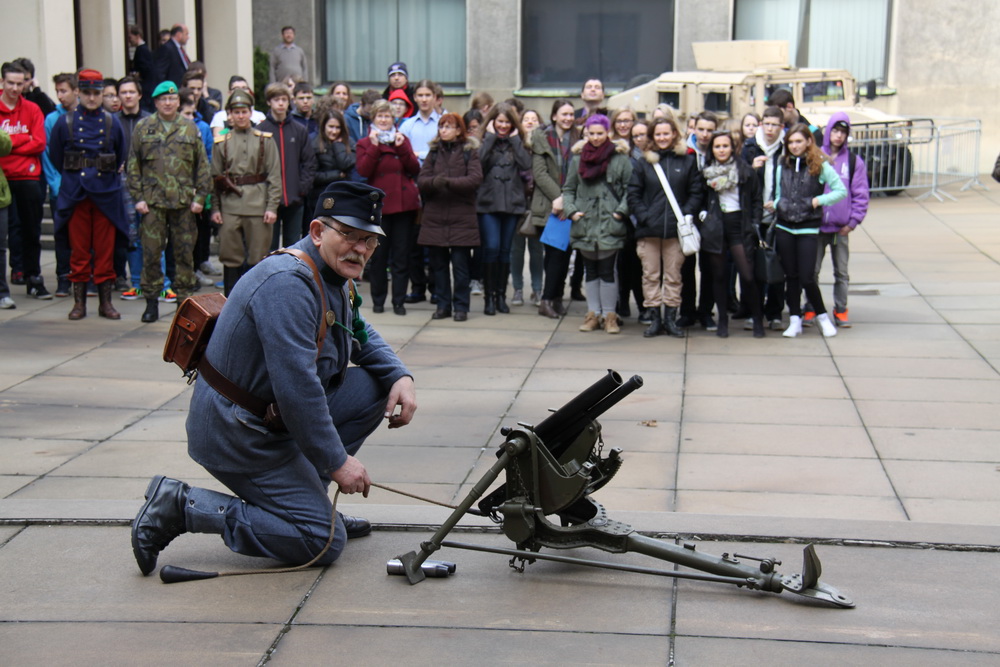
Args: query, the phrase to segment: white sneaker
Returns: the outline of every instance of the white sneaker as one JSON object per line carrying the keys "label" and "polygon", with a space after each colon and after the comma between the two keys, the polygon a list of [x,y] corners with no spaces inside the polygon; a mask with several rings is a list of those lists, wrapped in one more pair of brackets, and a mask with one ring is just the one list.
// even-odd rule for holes
{"label": "white sneaker", "polygon": [[483,295],[483,286],[481,281],[477,280],[470,280],[470,291],[471,295]]}
{"label": "white sneaker", "polygon": [[512,297],[511,301],[511,305],[516,306],[524,306],[523,290],[515,290]]}
{"label": "white sneaker", "polygon": [[199,268],[202,273],[208,276],[222,275],[222,271],[213,265],[210,260],[205,260],[207,261],[202,262]]}
{"label": "white sneaker", "polygon": [[802,318],[799,316],[790,316],[789,321],[789,327],[783,332],[782,336],[792,338],[799,336],[802,332]]}
{"label": "white sneaker", "polygon": [[0,297],[0,309],[16,309],[16,304],[13,299],[9,296]]}
{"label": "white sneaker", "polygon": [[832,337],[837,335],[837,331],[836,327],[831,320],[828,313],[824,313],[815,317],[819,325],[821,332],[824,337]]}
{"label": "white sneaker", "polygon": [[208,276],[201,270],[196,270],[195,275],[196,279],[201,286],[209,287],[213,286],[216,282],[214,278]]}

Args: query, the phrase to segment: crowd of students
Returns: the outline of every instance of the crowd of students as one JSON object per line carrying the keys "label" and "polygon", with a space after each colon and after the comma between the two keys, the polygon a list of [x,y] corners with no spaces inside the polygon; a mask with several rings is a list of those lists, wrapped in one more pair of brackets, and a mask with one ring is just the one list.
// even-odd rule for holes
{"label": "crowd of students", "polygon": [[[468,320],[473,296],[482,296],[482,313],[488,317],[530,304],[544,317],[559,318],[566,314],[565,293],[588,304],[581,330],[618,333],[635,306],[645,336],[682,336],[694,326],[728,337],[730,318],[742,319],[757,338],[769,328],[793,337],[815,320],[826,337],[850,323],[847,306],[849,234],[865,217],[869,197],[864,162],[847,149],[850,126],[847,115],[834,116],[822,133],[800,116],[788,90],[775,90],[761,119],[752,113],[723,125],[707,110],[682,121],[670,107],[661,104],[648,118],[630,108],[605,109],[603,84],[594,78],[583,85],[579,105],[570,99],[555,99],[547,116],[512,98],[497,104],[489,94],[474,95],[469,109],[449,113],[441,86],[426,79],[412,84],[405,62],[390,65],[384,91],[366,90],[356,100],[349,84],[335,81],[320,98],[302,77],[290,74],[264,90],[268,114],[254,111],[253,125],[275,139],[281,168],[281,198],[271,248],[293,243],[304,234],[317,198],[326,186],[337,180],[363,180],[386,192],[383,223],[387,238],[377,247],[367,271],[373,311],[406,315],[406,305],[430,299],[436,306],[434,319]],[[193,61],[178,82],[182,115],[198,125],[210,163],[214,144],[230,124],[220,91],[207,87],[204,65]],[[136,124],[147,115],[140,81],[128,78],[104,81],[103,107],[116,116],[130,140]],[[114,255],[117,284],[123,299],[140,298],[141,216],[131,215],[129,241]],[[219,273],[207,256],[213,220],[210,202],[199,215],[193,263],[200,286],[213,286]],[[761,283],[754,274],[755,256],[762,239],[776,246],[785,275],[784,283]],[[72,74],[54,79],[58,100],[45,124],[74,109],[77,94]],[[831,248],[835,281],[833,314],[828,313],[816,281],[826,248]],[[689,217],[701,232],[700,251],[683,254],[677,225]],[[57,241],[57,297],[68,294],[67,249]],[[161,301],[175,299],[169,280],[174,263],[168,248]],[[567,221],[568,237],[542,243],[552,222]],[[53,202],[58,192],[58,169],[46,164],[45,175]],[[246,80],[233,76],[228,91],[250,90]],[[0,307],[14,306],[4,283],[0,282]],[[12,283],[25,279],[12,253]],[[36,280],[33,297],[52,298]],[[528,253],[529,283],[523,276]]]}

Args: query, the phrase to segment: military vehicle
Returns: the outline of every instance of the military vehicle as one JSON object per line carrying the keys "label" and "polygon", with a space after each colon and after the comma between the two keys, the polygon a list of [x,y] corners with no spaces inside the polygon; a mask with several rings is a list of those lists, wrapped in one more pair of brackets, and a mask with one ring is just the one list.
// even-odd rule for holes
{"label": "military vehicle", "polygon": [[[776,90],[784,87],[792,93],[797,108],[813,125],[822,128],[834,112],[845,111],[852,123],[851,148],[864,158],[873,190],[896,195],[910,182],[913,159],[907,145],[922,140],[913,136],[913,119],[895,116],[861,104],[862,96],[851,73],[843,69],[795,68],[788,65],[788,43],[784,41],[731,41],[727,42],[699,42],[692,45],[698,70],[665,73],[611,97],[607,102],[610,109],[628,105],[640,114],[649,115],[660,103],[669,105],[682,121],[704,110],[712,111],[724,122],[729,119],[741,120],[747,112],[763,113],[768,97]],[[870,100],[875,98],[875,83],[868,82],[864,97]]]}

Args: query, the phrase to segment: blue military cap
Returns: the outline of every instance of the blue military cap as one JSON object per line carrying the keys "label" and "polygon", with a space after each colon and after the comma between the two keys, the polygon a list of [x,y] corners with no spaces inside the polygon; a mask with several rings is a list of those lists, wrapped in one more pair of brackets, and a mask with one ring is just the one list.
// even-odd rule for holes
{"label": "blue military cap", "polygon": [[334,220],[363,231],[385,236],[381,227],[382,211],[385,193],[381,190],[367,184],[350,181],[337,181],[330,184],[319,196],[313,218],[321,219],[325,218]]}

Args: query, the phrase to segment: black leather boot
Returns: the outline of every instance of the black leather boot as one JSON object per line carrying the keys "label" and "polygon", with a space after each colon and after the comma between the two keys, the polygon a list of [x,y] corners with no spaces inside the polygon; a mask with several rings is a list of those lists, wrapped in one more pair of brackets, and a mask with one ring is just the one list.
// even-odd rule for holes
{"label": "black leather boot", "polygon": [[494,283],[495,289],[495,302],[496,310],[501,313],[509,314],[510,310],[506,300],[506,292],[510,267],[509,263],[498,263],[495,265]]}
{"label": "black leather boot", "polygon": [[157,298],[146,298],[146,307],[141,317],[141,321],[145,323],[157,322],[159,314]]}
{"label": "black leather boot", "polygon": [[132,523],[131,538],[134,555],[142,575],[148,575],[155,569],[158,555],[176,536],[187,532],[184,513],[190,487],[179,481],[159,475],[153,478],[147,488],[145,496],[147,500]]}
{"label": "black leather boot", "polygon": [[674,307],[666,307],[664,310],[663,323],[663,327],[667,335],[675,337],[682,338],[686,336],[685,330],[677,323],[677,314],[678,308]]}
{"label": "black leather boot", "polygon": [[484,285],[484,314],[488,316],[493,316],[496,314],[495,293],[495,283],[497,262],[492,262],[488,263],[484,262],[482,266]]}
{"label": "black leather boot", "polygon": [[659,306],[646,309],[649,316],[649,325],[643,333],[643,336],[648,338],[658,336],[667,332],[664,330]]}
{"label": "black leather boot", "polygon": [[229,267],[223,267],[224,295],[228,298],[230,295],[232,290],[242,275],[243,272],[241,267],[237,267],[233,268]]}

